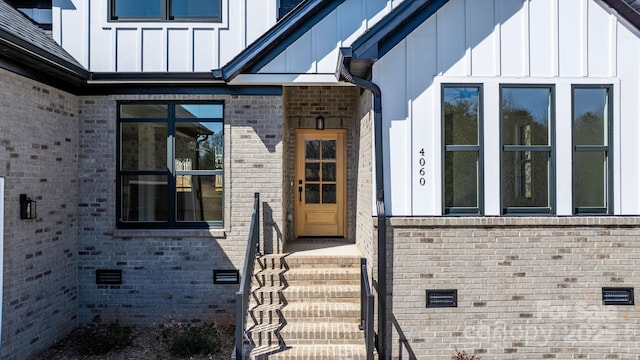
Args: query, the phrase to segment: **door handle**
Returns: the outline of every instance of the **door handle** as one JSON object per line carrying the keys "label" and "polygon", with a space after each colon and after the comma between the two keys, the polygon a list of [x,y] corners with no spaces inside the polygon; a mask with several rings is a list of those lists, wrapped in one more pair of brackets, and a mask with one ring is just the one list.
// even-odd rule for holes
{"label": "door handle", "polygon": [[299,194],[299,200],[301,203],[302,199],[302,193],[303,189],[302,186],[299,186],[298,190]]}

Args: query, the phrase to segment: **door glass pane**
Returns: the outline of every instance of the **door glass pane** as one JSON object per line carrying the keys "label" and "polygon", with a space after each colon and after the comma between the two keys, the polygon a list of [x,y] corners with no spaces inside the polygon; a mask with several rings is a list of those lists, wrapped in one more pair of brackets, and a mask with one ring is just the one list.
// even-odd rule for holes
{"label": "door glass pane", "polygon": [[222,119],[223,117],[223,104],[177,104],[175,107],[175,112],[176,118],[181,119],[201,118]]}
{"label": "door glass pane", "polygon": [[120,125],[120,142],[121,146],[120,151],[121,170],[166,170],[167,166],[167,141],[168,135],[166,123],[146,122],[122,122]]}
{"label": "door glass pane", "polygon": [[306,163],[305,166],[305,180],[308,181],[320,181],[320,164],[318,163]]}
{"label": "door glass pane", "polygon": [[479,89],[475,87],[470,88],[444,87],[444,102],[443,111],[445,131],[445,145],[478,145],[478,109]]}
{"label": "door glass pane", "polygon": [[207,170],[222,169],[223,165],[223,153],[224,141],[221,122],[180,122],[176,124],[176,145],[175,152],[176,170],[180,171],[197,170]]}
{"label": "door glass pane", "polygon": [[305,158],[309,160],[316,160],[320,159],[320,155],[319,142],[318,140],[306,140],[305,143]]}
{"label": "door glass pane", "polygon": [[607,174],[606,154],[603,152],[574,152],[573,165],[573,199],[574,207],[593,207],[606,208]]}
{"label": "door glass pane", "polygon": [[220,17],[219,8],[219,0],[171,0],[171,15],[175,17]]}
{"label": "door glass pane", "polygon": [[336,159],[336,141],[334,140],[323,140],[322,143],[322,158],[326,160],[327,159]]}
{"label": "door glass pane", "polygon": [[323,162],[322,165],[322,181],[336,181],[336,163],[334,162]]}
{"label": "door glass pane", "polygon": [[336,202],[336,185],[334,184],[323,184],[322,187],[322,203],[327,204],[335,204]]}
{"label": "door glass pane", "polygon": [[113,15],[120,17],[132,17],[136,18],[145,17],[155,17],[159,18],[161,15],[161,0],[114,0],[113,5],[115,7],[112,11]]}
{"label": "door glass pane", "polygon": [[445,207],[478,207],[478,154],[477,152],[447,152],[445,155]]}
{"label": "door glass pane", "polygon": [[502,183],[503,207],[549,207],[549,153],[546,151],[509,151],[503,153],[503,179]]}
{"label": "door glass pane", "polygon": [[305,187],[305,202],[308,204],[319,204],[320,202],[320,185],[318,184],[306,184]]}
{"label": "door glass pane", "polygon": [[197,175],[180,175],[176,177],[176,221],[222,221],[223,200],[222,183],[222,175],[201,176]]}
{"label": "door glass pane", "polygon": [[608,143],[608,89],[596,88],[575,88],[573,94],[573,111],[574,145],[607,145]]}
{"label": "door glass pane", "polygon": [[168,117],[168,106],[165,104],[121,104],[120,107],[120,118],[126,119],[145,118],[162,118],[164,119]]}
{"label": "door glass pane", "polygon": [[149,222],[160,221],[168,221],[168,177],[161,175],[126,175],[121,177],[121,221],[145,221]]}
{"label": "door glass pane", "polygon": [[502,95],[501,113],[502,117],[502,145],[550,145],[549,139],[550,101],[551,88],[502,88]]}

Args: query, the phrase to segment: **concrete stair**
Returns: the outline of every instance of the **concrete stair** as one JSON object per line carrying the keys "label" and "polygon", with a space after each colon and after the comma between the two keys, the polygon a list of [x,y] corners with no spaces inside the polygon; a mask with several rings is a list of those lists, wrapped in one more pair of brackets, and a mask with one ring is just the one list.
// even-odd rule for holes
{"label": "concrete stair", "polygon": [[250,355],[252,359],[260,360],[275,359],[299,360],[342,359],[365,360],[366,356],[363,332],[358,329],[360,314],[360,258],[356,256],[325,256],[299,255],[294,254],[263,255],[257,264],[247,326],[249,337],[253,345]]}

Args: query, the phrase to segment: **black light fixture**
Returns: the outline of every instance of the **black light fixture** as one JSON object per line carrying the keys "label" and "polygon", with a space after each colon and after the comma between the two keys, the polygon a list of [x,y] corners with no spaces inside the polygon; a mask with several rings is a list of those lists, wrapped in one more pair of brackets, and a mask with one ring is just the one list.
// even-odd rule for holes
{"label": "black light fixture", "polygon": [[20,219],[36,219],[36,202],[30,198],[28,198],[26,194],[19,194],[20,210]]}
{"label": "black light fixture", "polygon": [[317,115],[315,121],[316,119],[316,127],[315,125],[316,130],[324,130],[325,128],[325,119],[323,115],[321,114],[322,112],[322,85],[320,88],[320,114]]}

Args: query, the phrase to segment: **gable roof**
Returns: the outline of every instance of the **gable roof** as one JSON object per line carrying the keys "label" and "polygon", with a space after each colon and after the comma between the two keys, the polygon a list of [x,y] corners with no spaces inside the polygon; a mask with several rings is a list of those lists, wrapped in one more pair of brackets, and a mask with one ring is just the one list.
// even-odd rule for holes
{"label": "gable roof", "polygon": [[0,0],[0,56],[13,60],[14,65],[26,66],[36,71],[51,75],[76,85],[84,84],[89,76],[89,72],[41,29],[21,13],[3,0]]}
{"label": "gable roof", "polygon": [[[405,0],[382,20],[355,41],[350,47],[341,49],[338,66],[345,65],[353,75],[362,78],[367,78],[370,74],[372,64],[378,59],[386,54],[409,34],[440,9],[449,0]],[[619,15],[632,24],[635,28],[640,30],[640,0],[601,0],[620,14]],[[337,76],[341,75],[337,72]]]}
{"label": "gable roof", "polygon": [[605,3],[615,10],[626,20],[633,25],[636,29],[640,29],[640,0],[603,0],[604,4]]}
{"label": "gable roof", "polygon": [[255,73],[277,56],[290,45],[346,0],[306,0],[301,3],[279,21],[269,30],[229,62],[221,68],[212,70],[213,76],[217,79],[229,81],[242,72]]}

